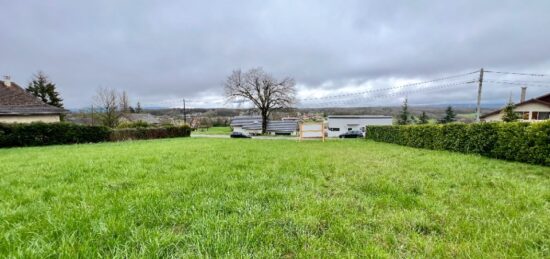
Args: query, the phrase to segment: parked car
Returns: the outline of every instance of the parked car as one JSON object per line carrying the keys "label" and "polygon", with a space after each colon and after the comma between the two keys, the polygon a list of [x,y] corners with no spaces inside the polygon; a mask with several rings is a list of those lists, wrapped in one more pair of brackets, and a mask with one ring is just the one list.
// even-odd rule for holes
{"label": "parked car", "polygon": [[250,138],[252,137],[244,133],[240,132],[232,132],[230,136],[232,138]]}
{"label": "parked car", "polygon": [[364,137],[363,132],[359,131],[349,131],[345,133],[339,135],[339,138],[362,138]]}

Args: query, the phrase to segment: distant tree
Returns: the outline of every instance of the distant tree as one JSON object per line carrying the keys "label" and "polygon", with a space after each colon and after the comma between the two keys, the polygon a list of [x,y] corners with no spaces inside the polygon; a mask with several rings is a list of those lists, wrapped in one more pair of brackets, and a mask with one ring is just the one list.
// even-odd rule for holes
{"label": "distant tree", "polygon": [[140,102],[137,102],[137,104],[135,110],[136,113],[141,113],[143,112]]}
{"label": "distant tree", "polygon": [[208,128],[212,127],[213,122],[212,122],[211,118],[205,117],[201,117],[199,121],[200,126],[198,127],[203,128],[209,129]]}
{"label": "distant tree", "polygon": [[444,124],[449,123],[456,121],[456,115],[454,111],[451,106],[448,106],[446,110],[445,111],[445,115],[444,117],[440,122]]}
{"label": "distant tree", "polygon": [[228,100],[240,100],[245,99],[252,102],[257,109],[259,109],[262,117],[262,133],[266,133],[268,120],[269,117],[274,110],[290,107],[295,102],[295,83],[293,79],[288,77],[281,80],[276,79],[259,68],[255,68],[243,73],[241,70],[234,70],[230,76],[228,76],[224,85],[225,89],[225,94]]}
{"label": "distant tree", "polygon": [[400,125],[406,125],[411,123],[410,117],[410,113],[408,110],[408,102],[407,98],[406,98],[403,103],[401,112],[400,112],[397,123]]}
{"label": "distant tree", "polygon": [[502,113],[502,120],[505,122],[512,122],[517,121],[520,117],[515,111],[515,105],[511,98],[510,98],[507,104],[503,109],[501,113]]}
{"label": "distant tree", "polygon": [[26,91],[32,94],[37,97],[42,101],[50,105],[58,107],[63,108],[62,100],[59,94],[56,89],[56,87],[41,70],[38,73],[34,75],[34,79],[28,84]]}
{"label": "distant tree", "polygon": [[134,108],[131,106],[129,106],[129,112],[132,113],[136,113],[135,108]]}
{"label": "distant tree", "polygon": [[118,125],[121,114],[117,101],[119,97],[118,93],[115,90],[107,88],[99,88],[96,93],[94,100],[96,104],[99,108],[99,115],[102,125],[109,127],[114,128]]}
{"label": "distant tree", "polygon": [[129,99],[126,91],[122,91],[120,94],[119,99],[119,107],[122,113],[130,113],[130,110]]}
{"label": "distant tree", "polygon": [[420,117],[419,116],[418,124],[426,124],[428,123],[428,119],[429,119],[425,112],[423,111]]}

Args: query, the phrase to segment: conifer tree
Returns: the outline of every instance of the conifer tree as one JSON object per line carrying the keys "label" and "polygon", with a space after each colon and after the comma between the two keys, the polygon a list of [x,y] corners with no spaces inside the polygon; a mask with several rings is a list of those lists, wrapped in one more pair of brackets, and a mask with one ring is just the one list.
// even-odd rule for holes
{"label": "conifer tree", "polygon": [[424,110],[419,118],[418,124],[427,124],[428,122],[428,117],[425,112]]}
{"label": "conifer tree", "polygon": [[141,113],[143,111],[141,106],[140,102],[137,102],[136,108],[135,109],[135,113]]}
{"label": "conifer tree", "polygon": [[441,123],[445,124],[446,123],[450,123],[456,121],[456,115],[451,106],[448,106],[445,112],[445,116],[441,121]]}
{"label": "conifer tree", "polygon": [[409,100],[405,99],[402,106],[402,109],[399,115],[397,124],[398,123],[400,125],[405,125],[410,124],[410,113],[408,110],[408,101]]}
{"label": "conifer tree", "polygon": [[49,81],[48,77],[40,70],[35,76],[34,74],[34,79],[29,84],[26,90],[27,91],[37,97],[42,101],[50,105],[58,107],[63,108],[62,100],[59,94],[56,90],[56,85]]}
{"label": "conifer tree", "polygon": [[502,113],[502,120],[505,122],[513,122],[518,120],[519,119],[519,115],[515,112],[515,105],[511,98],[510,98],[506,106],[503,108]]}

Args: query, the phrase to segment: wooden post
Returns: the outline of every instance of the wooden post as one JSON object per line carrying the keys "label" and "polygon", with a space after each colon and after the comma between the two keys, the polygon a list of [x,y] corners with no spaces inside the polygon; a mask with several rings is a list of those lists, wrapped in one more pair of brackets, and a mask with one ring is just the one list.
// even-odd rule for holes
{"label": "wooden post", "polygon": [[186,103],[184,98],[183,101],[183,114],[184,124],[188,124],[186,122]]}

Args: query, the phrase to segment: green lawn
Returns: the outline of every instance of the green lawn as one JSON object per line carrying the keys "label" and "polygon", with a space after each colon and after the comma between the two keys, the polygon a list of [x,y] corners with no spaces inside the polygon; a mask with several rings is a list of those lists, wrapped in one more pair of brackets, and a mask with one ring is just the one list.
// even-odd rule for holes
{"label": "green lawn", "polygon": [[232,132],[230,127],[210,127],[212,128],[204,129],[199,129],[192,132],[193,135],[228,135]]}
{"label": "green lawn", "polygon": [[525,164],[501,161],[471,155],[418,149],[361,140],[319,142],[315,141],[216,139],[185,138],[176,139],[30,148],[0,149],[0,257],[79,257],[83,258],[108,257],[211,256],[222,257],[348,257],[352,256],[393,257],[550,257],[550,168]]}

